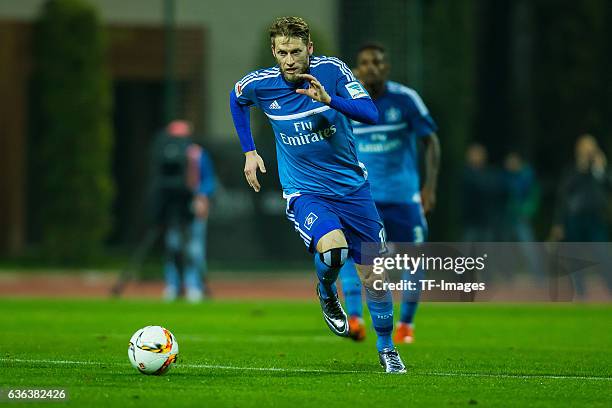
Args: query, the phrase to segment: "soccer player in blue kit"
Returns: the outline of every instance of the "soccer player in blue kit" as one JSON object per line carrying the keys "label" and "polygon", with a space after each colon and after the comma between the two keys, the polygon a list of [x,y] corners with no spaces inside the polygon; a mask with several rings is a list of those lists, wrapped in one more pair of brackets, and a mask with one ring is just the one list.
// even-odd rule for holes
{"label": "soccer player in blue kit", "polygon": [[392,341],[393,321],[393,307],[390,290],[374,290],[374,282],[382,277],[373,273],[372,257],[376,255],[362,250],[366,243],[379,243],[380,253],[385,251],[384,228],[371,195],[365,168],[358,160],[350,120],[373,124],[379,119],[377,110],[368,94],[343,62],[333,57],[315,57],[307,23],[299,17],[282,17],[275,20],[270,28],[271,51],[278,65],[271,68],[251,72],[236,83],[230,94],[230,106],[235,127],[245,154],[244,174],[249,184],[257,193],[261,187],[256,172],[266,173],[264,161],[257,153],[250,129],[249,108],[256,105],[269,117],[275,135],[279,174],[284,196],[287,200],[287,216],[313,256],[319,281],[317,291],[325,322],[335,335],[346,337],[349,333],[348,319],[339,300],[335,283],[340,269],[351,256],[365,288],[366,300],[377,336],[377,347],[380,363],[387,373],[405,373],[406,369]]}
{"label": "soccer player in blue kit", "polygon": [[[428,229],[424,213],[430,211],[435,206],[437,177],[440,159],[440,148],[436,133],[437,127],[416,91],[398,83],[387,80],[389,67],[384,46],[373,43],[362,46],[358,52],[356,74],[372,98],[381,116],[377,124],[353,123],[358,157],[367,166],[373,199],[384,224],[388,242],[403,242],[420,243],[426,241]],[[340,275],[347,311],[349,315],[350,337],[359,341],[365,337],[365,328],[362,317],[361,284],[352,263],[348,260],[341,270]],[[406,291],[402,295],[400,319],[393,339],[395,343],[411,343],[414,339],[413,319],[418,305],[419,291]],[[417,140],[425,143],[425,169],[426,177],[420,192]],[[422,270],[414,275],[405,272],[403,279],[415,281],[421,278]]]}

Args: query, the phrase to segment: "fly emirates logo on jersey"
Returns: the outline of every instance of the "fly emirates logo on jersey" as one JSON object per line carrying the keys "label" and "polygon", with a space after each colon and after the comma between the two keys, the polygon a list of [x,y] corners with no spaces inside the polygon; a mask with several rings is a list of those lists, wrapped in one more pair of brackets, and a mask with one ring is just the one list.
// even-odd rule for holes
{"label": "fly emirates logo on jersey", "polygon": [[318,142],[331,137],[335,134],[337,130],[335,124],[321,129],[314,129],[313,123],[300,121],[301,122],[294,122],[293,126],[296,133],[288,135],[279,131],[279,137],[284,144],[291,146],[300,146]]}

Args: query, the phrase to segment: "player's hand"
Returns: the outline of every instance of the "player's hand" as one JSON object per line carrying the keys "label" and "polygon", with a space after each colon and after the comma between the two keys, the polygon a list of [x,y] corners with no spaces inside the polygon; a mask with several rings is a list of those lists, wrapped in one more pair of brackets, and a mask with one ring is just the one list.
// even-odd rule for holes
{"label": "player's hand", "polygon": [[592,166],[593,173],[597,176],[602,176],[605,174],[607,166],[607,159],[604,153],[601,149],[598,149],[598,150],[593,159]]}
{"label": "player's hand", "polygon": [[253,188],[255,192],[259,192],[261,187],[257,177],[257,170],[261,171],[261,173],[266,173],[266,169],[262,158],[258,154],[256,150],[245,152],[245,162],[244,171],[245,177],[249,185]]}
{"label": "player's hand", "polygon": [[298,77],[309,82],[309,89],[297,89],[296,91],[297,93],[306,95],[315,100],[322,103],[327,104],[331,101],[331,97],[329,95],[326,91],[323,85],[313,76],[309,74],[299,74]]}
{"label": "player's hand", "polygon": [[421,196],[423,208],[424,212],[427,213],[431,212],[435,208],[436,202],[436,194],[435,189],[433,189],[425,187],[421,192]]}
{"label": "player's hand", "polygon": [[208,218],[210,205],[209,199],[206,195],[198,194],[195,198],[193,202],[193,209],[196,217],[200,219],[204,219]]}

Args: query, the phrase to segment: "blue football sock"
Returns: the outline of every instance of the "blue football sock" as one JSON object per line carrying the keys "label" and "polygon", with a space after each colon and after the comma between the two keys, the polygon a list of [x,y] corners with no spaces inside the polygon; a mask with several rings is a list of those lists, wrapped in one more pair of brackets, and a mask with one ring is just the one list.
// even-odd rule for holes
{"label": "blue football sock", "polygon": [[348,259],[340,271],[340,277],[342,284],[342,288],[345,300],[347,315],[352,316],[363,317],[362,292],[362,286],[359,277],[352,259]]}
{"label": "blue football sock", "polygon": [[366,301],[372,320],[373,326],[377,335],[377,341],[376,343],[378,351],[380,351],[386,348],[394,348],[391,336],[393,329],[393,309],[392,296],[390,291],[375,290],[371,288],[366,288]]}
{"label": "blue football sock", "polygon": [[319,289],[321,294],[324,299],[328,298],[333,295],[337,295],[337,290],[335,282],[337,280],[340,268],[334,268],[327,266],[320,258],[320,256],[317,252],[314,257],[315,265],[317,276],[319,280]]}
{"label": "blue football sock", "polygon": [[418,307],[418,302],[414,302],[410,301],[406,302],[402,301],[400,313],[400,321],[403,323],[412,324],[413,322],[414,316]]}
{"label": "blue football sock", "polygon": [[402,291],[402,301],[400,309],[400,321],[408,324],[412,324],[418,307],[418,303],[420,296],[421,288],[419,280],[424,278],[424,274],[422,270],[418,270],[415,274],[411,274],[407,271],[404,271],[402,278],[403,280],[407,280],[412,282],[416,282],[416,290],[413,291],[407,290]]}

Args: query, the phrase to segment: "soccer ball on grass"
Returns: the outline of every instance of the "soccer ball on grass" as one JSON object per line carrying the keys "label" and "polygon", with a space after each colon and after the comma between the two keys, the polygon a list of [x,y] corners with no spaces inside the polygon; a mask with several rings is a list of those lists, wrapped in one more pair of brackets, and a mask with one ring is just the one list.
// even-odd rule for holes
{"label": "soccer ball on grass", "polygon": [[179,350],[177,342],[173,334],[168,330],[160,326],[148,326],[136,331],[130,340],[128,350],[128,356],[132,366],[144,374],[157,375],[161,375],[168,371],[171,367],[176,362]]}

